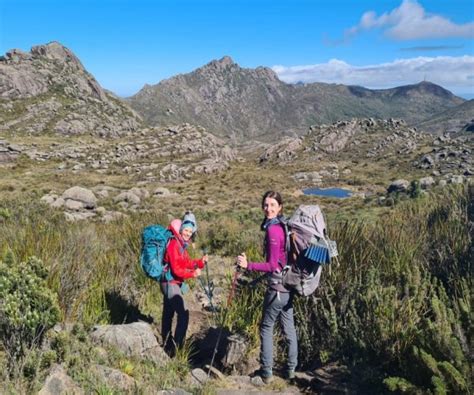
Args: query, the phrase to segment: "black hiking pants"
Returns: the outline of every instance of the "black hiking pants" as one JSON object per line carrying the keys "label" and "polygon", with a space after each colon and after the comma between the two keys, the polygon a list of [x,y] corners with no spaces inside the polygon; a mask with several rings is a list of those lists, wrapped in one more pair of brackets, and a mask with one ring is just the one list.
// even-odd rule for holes
{"label": "black hiking pants", "polygon": [[[163,304],[162,323],[162,332],[163,346],[166,352],[174,354],[175,349],[183,345],[185,339],[189,321],[189,312],[186,308],[180,286],[181,285],[164,282],[160,284],[163,294],[164,306]],[[175,313],[177,316],[177,321],[174,336],[172,334],[172,328],[173,320]]]}

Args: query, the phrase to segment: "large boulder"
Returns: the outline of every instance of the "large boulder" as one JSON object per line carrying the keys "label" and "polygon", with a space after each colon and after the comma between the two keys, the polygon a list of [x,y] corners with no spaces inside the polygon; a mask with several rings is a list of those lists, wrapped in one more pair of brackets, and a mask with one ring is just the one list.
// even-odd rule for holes
{"label": "large boulder", "polygon": [[140,204],[141,200],[140,196],[130,191],[126,191],[122,192],[114,198],[114,202],[118,203],[119,202],[126,202],[132,204]]}
{"label": "large boulder", "polygon": [[75,186],[68,189],[63,193],[62,198],[67,202],[68,198],[70,200],[77,201],[83,203],[84,208],[90,209],[94,209],[97,204],[97,198],[91,190],[79,186]]}
{"label": "large boulder", "polygon": [[114,347],[128,356],[132,356],[149,359],[161,365],[165,364],[169,361],[169,357],[159,345],[150,325],[144,322],[133,322],[135,323],[120,325],[110,325],[96,326],[91,335],[92,340],[100,344],[106,344]]}
{"label": "large boulder", "polygon": [[150,196],[150,194],[148,190],[144,188],[143,188],[134,187],[130,189],[129,192],[134,194],[140,198],[141,200],[146,199]]}
{"label": "large boulder", "polygon": [[406,180],[402,179],[401,179],[394,181],[391,183],[387,189],[388,194],[389,193],[395,192],[406,192],[410,184],[410,182]]}
{"label": "large boulder", "polygon": [[430,177],[425,177],[420,179],[419,182],[421,188],[424,189],[428,189],[434,185],[435,185],[435,181],[433,177],[429,176]]}

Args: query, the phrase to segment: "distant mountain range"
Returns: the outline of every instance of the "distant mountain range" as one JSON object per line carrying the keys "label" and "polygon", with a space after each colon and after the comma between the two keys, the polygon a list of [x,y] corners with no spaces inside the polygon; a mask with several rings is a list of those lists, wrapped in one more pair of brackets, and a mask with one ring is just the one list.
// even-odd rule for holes
{"label": "distant mountain range", "polygon": [[279,80],[275,72],[265,67],[250,69],[242,68],[229,57],[213,61],[191,73],[178,75],[152,86],[147,85],[135,95],[128,99],[131,106],[151,125],[160,125],[185,121],[190,123],[202,125],[214,133],[241,141],[251,138],[269,140],[279,135],[300,135],[306,132],[311,125],[324,124],[356,117],[393,118],[403,118],[410,124],[417,124],[447,110],[462,104],[465,100],[454,95],[442,87],[426,81],[417,84],[382,90],[370,90],[362,87],[320,83],[302,84],[287,84]]}
{"label": "distant mountain range", "polygon": [[33,47],[29,53],[13,49],[0,58],[0,131],[35,133],[88,134],[107,136],[117,136],[136,133],[145,126],[166,126],[187,123],[202,126],[212,133],[239,143],[256,140],[271,141],[282,136],[297,136],[306,133],[310,126],[331,123],[352,118],[402,118],[409,124],[434,132],[457,125],[462,127],[474,117],[472,101],[467,102],[441,87],[429,82],[381,90],[372,90],[361,87],[319,83],[303,84],[287,84],[279,80],[275,72],[265,66],[254,69],[242,68],[229,57],[213,61],[191,73],[178,75],[152,86],[147,85],[132,97],[122,100],[102,88],[71,51],[57,42]]}

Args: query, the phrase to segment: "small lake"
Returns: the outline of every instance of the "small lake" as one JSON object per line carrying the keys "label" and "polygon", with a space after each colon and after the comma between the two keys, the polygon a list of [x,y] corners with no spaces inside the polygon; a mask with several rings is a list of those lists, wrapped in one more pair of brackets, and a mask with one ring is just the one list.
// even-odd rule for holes
{"label": "small lake", "polygon": [[348,190],[340,188],[309,188],[302,191],[306,195],[314,195],[330,197],[343,198],[351,197],[352,193],[350,190]]}

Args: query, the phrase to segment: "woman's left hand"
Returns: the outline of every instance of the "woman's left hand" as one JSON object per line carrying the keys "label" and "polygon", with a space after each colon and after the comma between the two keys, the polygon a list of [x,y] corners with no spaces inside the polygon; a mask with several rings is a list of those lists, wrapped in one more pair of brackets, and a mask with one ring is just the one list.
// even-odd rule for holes
{"label": "woman's left hand", "polygon": [[205,264],[207,264],[209,260],[209,256],[207,254],[202,257],[202,262]]}

